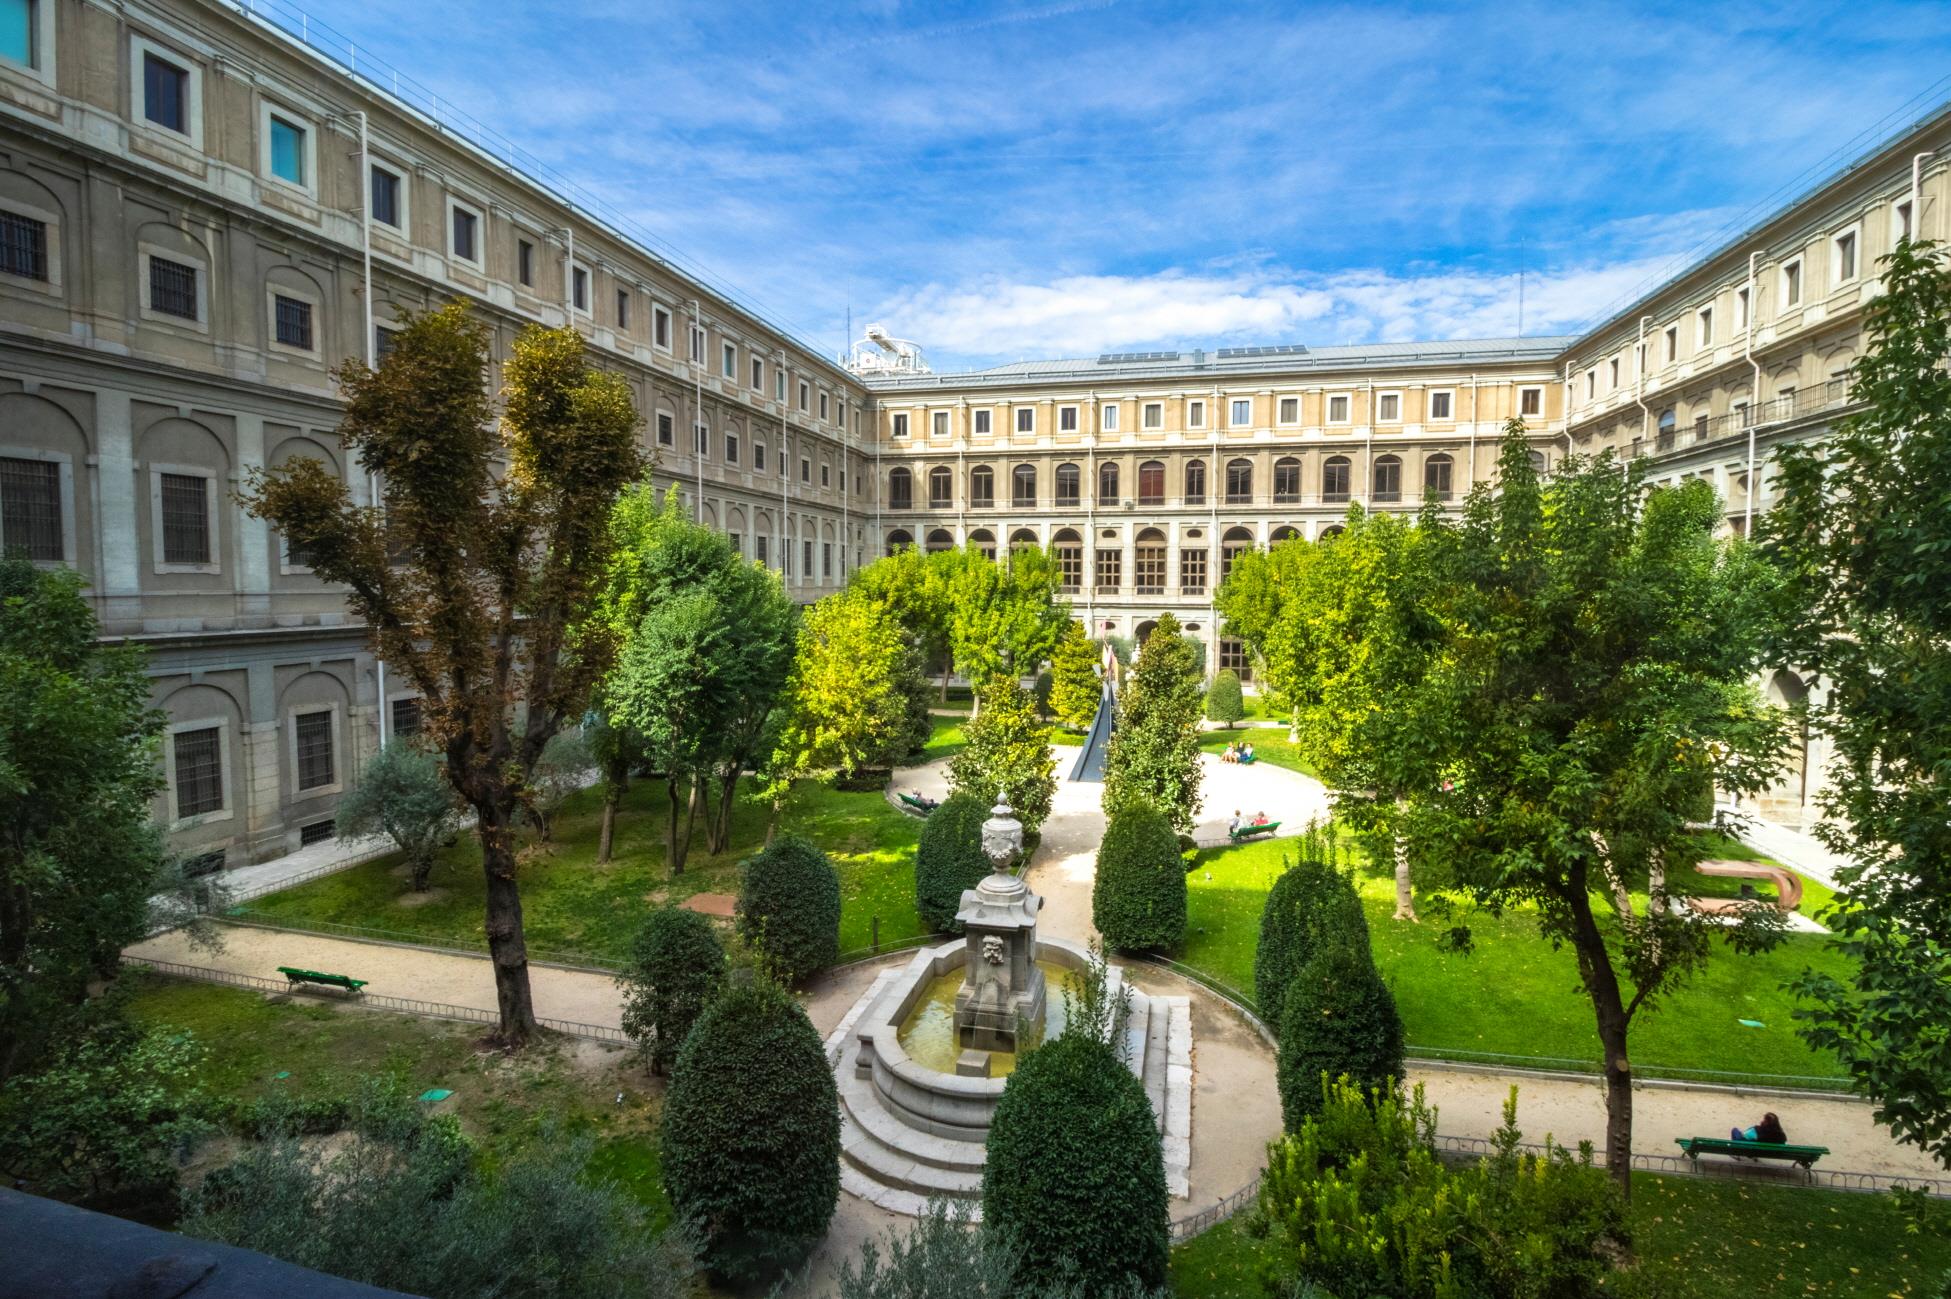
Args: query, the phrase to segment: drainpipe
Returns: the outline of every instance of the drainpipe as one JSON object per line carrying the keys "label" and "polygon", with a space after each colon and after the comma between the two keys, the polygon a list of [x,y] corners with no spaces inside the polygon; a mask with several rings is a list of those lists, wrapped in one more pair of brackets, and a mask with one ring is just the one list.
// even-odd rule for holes
{"label": "drainpipe", "polygon": [[1364,483],[1362,502],[1365,514],[1373,511],[1372,487],[1373,453],[1372,444],[1375,413],[1372,380],[1364,379],[1365,412]]}
{"label": "drainpipe", "polygon": [[564,230],[566,251],[563,303],[565,312],[565,324],[573,328],[574,323],[574,235],[573,226],[566,226]]}
{"label": "drainpipe", "polygon": [[1217,673],[1220,654],[1220,634],[1217,593],[1224,561],[1224,545],[1218,526],[1220,493],[1224,481],[1219,432],[1220,391],[1216,385],[1212,393],[1211,421],[1209,427],[1212,448],[1207,479],[1208,498],[1211,503],[1211,547],[1207,589],[1209,605],[1209,647],[1208,672]]}
{"label": "drainpipe", "polygon": [[1473,372],[1470,379],[1471,402],[1472,406],[1469,439],[1469,458],[1465,488],[1466,493],[1474,487],[1477,444],[1477,430],[1479,415],[1478,374]]}
{"label": "drainpipe", "polygon": [[[1744,332],[1744,356],[1752,367],[1751,394],[1747,423],[1747,464],[1745,484],[1744,538],[1752,541],[1752,522],[1754,510],[1757,426],[1760,410],[1761,366],[1753,353],[1752,343],[1758,307],[1756,288],[1756,270],[1760,251],[1750,253],[1746,288],[1747,296],[1746,328]],[[1920,211],[1914,204],[1912,210],[1912,226],[1915,231]]]}
{"label": "drainpipe", "polygon": [[792,394],[792,380],[785,363],[786,359],[782,349],[779,358],[779,374],[786,377],[785,389],[786,397],[782,400],[780,442],[781,466],[781,498],[780,525],[782,553],[781,558],[782,579],[789,592],[792,567],[792,551],[797,539],[790,527],[790,490],[792,478],[792,458],[789,447],[788,415]]}
{"label": "drainpipe", "polygon": [[[373,289],[371,229],[371,168],[369,158],[368,116],[362,109],[350,113],[358,122],[358,150],[362,180],[361,227],[361,244],[363,287],[363,356],[369,370],[376,365],[376,340]],[[384,658],[376,652],[375,661],[379,744],[383,749],[389,738],[389,712]],[[378,473],[369,471],[369,492],[375,508],[383,521],[384,509]]]}
{"label": "drainpipe", "polygon": [[[1080,483],[1080,494],[1086,503],[1087,523],[1083,547],[1081,583],[1086,597],[1087,621],[1094,641],[1102,629],[1098,626],[1094,609],[1096,577],[1095,554],[1098,542],[1095,515],[1098,488],[1095,458],[1096,437],[1094,432],[1087,445],[1086,485]],[[1054,503],[1054,476],[1052,483]],[[1012,497],[1013,493],[1013,471],[1012,467]],[[1081,491],[1087,485],[1088,492]]]}
{"label": "drainpipe", "polygon": [[[1645,442],[1649,427],[1650,409],[1643,400],[1644,384],[1646,327],[1652,316],[1643,314],[1639,320],[1635,359],[1635,401],[1642,413],[1641,444]],[[1750,320],[1752,318],[1755,305],[1751,290],[1750,301]]]}
{"label": "drainpipe", "polygon": [[1913,155],[1911,174],[1910,202],[1911,222],[1911,237],[1913,241],[1921,240],[1923,230],[1921,196],[1921,168],[1923,160],[1934,155],[1934,151],[1922,151]]}
{"label": "drainpipe", "polygon": [[692,441],[696,478],[695,522],[703,525],[703,448],[699,445],[698,426],[705,424],[702,400],[702,370],[708,337],[704,337],[700,303],[695,297],[691,302],[693,338],[699,340],[700,360],[693,366],[694,382],[694,424]]}

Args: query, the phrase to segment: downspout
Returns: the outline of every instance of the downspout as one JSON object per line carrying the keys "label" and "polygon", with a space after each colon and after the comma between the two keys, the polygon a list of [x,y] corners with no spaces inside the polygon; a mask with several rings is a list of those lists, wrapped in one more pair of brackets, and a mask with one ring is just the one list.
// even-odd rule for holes
{"label": "downspout", "polygon": [[[1752,345],[1758,306],[1756,287],[1756,270],[1760,251],[1750,253],[1746,289],[1747,295],[1746,326],[1744,333],[1744,355],[1751,367],[1751,397],[1747,415],[1747,463],[1745,483],[1744,539],[1753,540],[1752,523],[1754,511],[1757,427],[1760,414],[1761,366],[1754,356]],[[1912,223],[1915,230],[1919,208],[1912,206]]]}
{"label": "downspout", "polygon": [[1910,238],[1915,243],[1923,238],[1923,217],[1921,199],[1921,165],[1924,159],[1933,156],[1935,151],[1922,151],[1913,155],[1910,192],[1911,232]]}
{"label": "downspout", "polygon": [[[1096,437],[1094,432],[1087,445],[1087,464],[1086,469],[1089,491],[1083,494],[1087,512],[1087,524],[1082,559],[1084,570],[1080,577],[1086,596],[1087,619],[1094,641],[1102,629],[1096,624],[1095,607],[1097,529],[1095,525],[1095,509],[1097,502],[1098,483],[1095,462]],[[1054,476],[1052,487],[1054,507]]]}
{"label": "downspout", "polygon": [[1365,415],[1364,482],[1362,501],[1364,513],[1372,512],[1374,503],[1372,498],[1373,480],[1372,476],[1373,464],[1372,442],[1375,413],[1372,380],[1364,378]]}
{"label": "downspout", "polygon": [[708,339],[703,326],[700,303],[695,297],[691,302],[693,336],[699,343],[699,361],[693,365],[694,385],[694,424],[692,440],[696,480],[695,520],[701,526],[703,521],[703,494],[704,486],[703,469],[704,455],[697,429],[706,423],[702,398],[702,372]]}
{"label": "downspout", "polygon": [[1477,447],[1477,428],[1479,420],[1479,405],[1478,374],[1473,372],[1470,379],[1471,401],[1472,408],[1469,429],[1469,458],[1465,488],[1466,494],[1474,488]]}
{"label": "downspout", "polygon": [[[1635,358],[1635,402],[1642,413],[1640,445],[1644,445],[1649,427],[1650,409],[1644,401],[1645,339],[1646,327],[1652,316],[1643,314],[1639,319]],[[1752,318],[1755,303],[1750,295],[1750,318]]]}
{"label": "downspout", "polygon": [[792,456],[790,451],[788,415],[792,393],[792,378],[786,365],[786,359],[783,349],[779,355],[779,374],[784,380],[781,414],[780,446],[781,462],[781,507],[780,516],[782,581],[790,589],[792,566],[792,551],[797,538],[790,527],[790,489],[792,478]]}
{"label": "downspout", "polygon": [[1220,632],[1217,593],[1224,565],[1224,544],[1218,527],[1220,495],[1224,481],[1219,432],[1220,391],[1216,385],[1211,394],[1210,430],[1211,448],[1207,484],[1208,496],[1211,503],[1211,567],[1209,571],[1207,591],[1209,604],[1209,654],[1207,667],[1209,673],[1217,673],[1220,654]]}
{"label": "downspout", "polygon": [[[371,167],[369,159],[368,115],[362,109],[351,113],[358,120],[358,147],[362,179],[361,242],[363,289],[363,355],[368,370],[376,366],[376,340],[373,289],[371,227]],[[389,710],[384,657],[375,651],[375,661],[379,744],[383,749],[389,739]],[[369,470],[369,493],[383,523],[384,509],[378,472]]]}

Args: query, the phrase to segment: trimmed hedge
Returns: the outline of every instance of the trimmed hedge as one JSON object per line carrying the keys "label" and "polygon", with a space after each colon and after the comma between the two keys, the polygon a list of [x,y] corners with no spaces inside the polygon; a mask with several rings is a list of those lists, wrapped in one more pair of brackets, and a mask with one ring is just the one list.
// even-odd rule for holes
{"label": "trimmed hedge", "polygon": [[1287,868],[1274,884],[1264,905],[1254,967],[1255,999],[1263,1022],[1277,1034],[1281,1031],[1284,998],[1290,985],[1325,940],[1349,945],[1366,959],[1371,953],[1366,917],[1352,882],[1332,866],[1313,860],[1304,860]]}
{"label": "trimmed hedge", "polygon": [[917,908],[923,923],[935,932],[960,933],[963,929],[954,919],[963,891],[976,886],[992,869],[981,848],[981,826],[990,813],[982,799],[971,793],[956,793],[941,802],[923,823],[916,852],[915,884]]}
{"label": "trimmed hedge", "polygon": [[723,988],[727,960],[713,923],[699,913],[668,905],[651,912],[634,937],[630,955],[617,981],[623,992],[622,1028],[646,1055],[655,1073],[667,1073],[693,1023]]}
{"label": "trimmed hedge", "polygon": [[1324,945],[1307,963],[1285,993],[1277,1059],[1277,1080],[1286,1131],[1298,1134],[1305,1119],[1324,1109],[1324,1073],[1330,1081],[1344,1076],[1365,1095],[1375,1088],[1388,1086],[1403,1076],[1404,1033],[1393,996],[1367,953],[1337,942]]}
{"label": "trimmed hedge", "polygon": [[794,985],[832,965],[838,957],[841,897],[838,873],[827,855],[810,841],[796,834],[781,834],[772,844],[744,862],[737,908],[737,930],[743,941],[759,950],[768,969],[782,981]]}
{"label": "trimmed hedge", "polygon": [[1230,669],[1223,669],[1214,678],[1206,693],[1205,706],[1207,719],[1232,726],[1245,717],[1243,690],[1238,675]]}
{"label": "trimmed hedge", "polygon": [[664,1182],[678,1220],[693,1231],[703,1265],[733,1287],[767,1284],[803,1261],[824,1237],[838,1201],[840,1123],[836,1088],[820,1038],[803,1009],[780,987],[762,979],[732,984],[700,1017],[678,1055],[662,1115],[662,1167]]}
{"label": "trimmed hedge", "polygon": [[1166,814],[1150,803],[1129,804],[1110,819],[1098,852],[1092,898],[1092,919],[1108,947],[1122,951],[1171,950],[1183,940],[1187,911],[1186,871],[1177,836]]}
{"label": "trimmed hedge", "polygon": [[989,1132],[983,1188],[983,1230],[1001,1233],[1023,1252],[1016,1283],[1028,1292],[1073,1277],[1083,1295],[1122,1293],[1133,1281],[1150,1288],[1164,1284],[1168,1257],[1168,1194],[1156,1121],[1143,1086],[1109,1046],[1080,1034],[1066,1034],[1025,1056],[1010,1077]]}

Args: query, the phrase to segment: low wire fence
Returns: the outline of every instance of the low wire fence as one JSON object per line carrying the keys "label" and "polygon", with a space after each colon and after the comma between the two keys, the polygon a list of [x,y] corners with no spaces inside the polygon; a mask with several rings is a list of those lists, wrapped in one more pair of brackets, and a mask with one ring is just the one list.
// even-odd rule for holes
{"label": "low wire fence", "polygon": [[[485,958],[488,954],[485,941],[463,936],[423,934],[306,918],[294,918],[241,906],[230,906],[211,914],[214,920],[271,930],[405,946],[460,955]],[[530,947],[526,950],[532,962],[613,975],[619,970],[612,957],[578,951]]]}
{"label": "low wire fence", "polygon": [[1170,1223],[1170,1239],[1175,1244],[1182,1243],[1227,1220],[1256,1199],[1259,1191],[1261,1178],[1256,1174],[1253,1180],[1216,1203]]}
{"label": "low wire fence", "polygon": [[[499,1013],[478,1008],[370,993],[338,994],[283,980],[168,961],[124,955],[123,964],[171,977],[255,991],[304,995],[357,1008],[447,1020],[495,1025],[499,1023]],[[538,1016],[538,1024],[568,1036],[628,1046],[632,1041],[618,1028]]]}

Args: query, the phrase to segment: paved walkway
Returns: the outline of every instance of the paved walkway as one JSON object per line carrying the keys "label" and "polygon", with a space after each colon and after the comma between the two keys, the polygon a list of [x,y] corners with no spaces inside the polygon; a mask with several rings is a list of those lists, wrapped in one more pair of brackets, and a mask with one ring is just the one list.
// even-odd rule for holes
{"label": "paved walkway", "polygon": [[1835,853],[1806,831],[1767,820],[1745,807],[1720,807],[1716,811],[1731,811],[1739,817],[1737,837],[1749,846],[1799,873],[1832,889],[1837,888],[1837,872],[1849,864],[1848,860]]}

